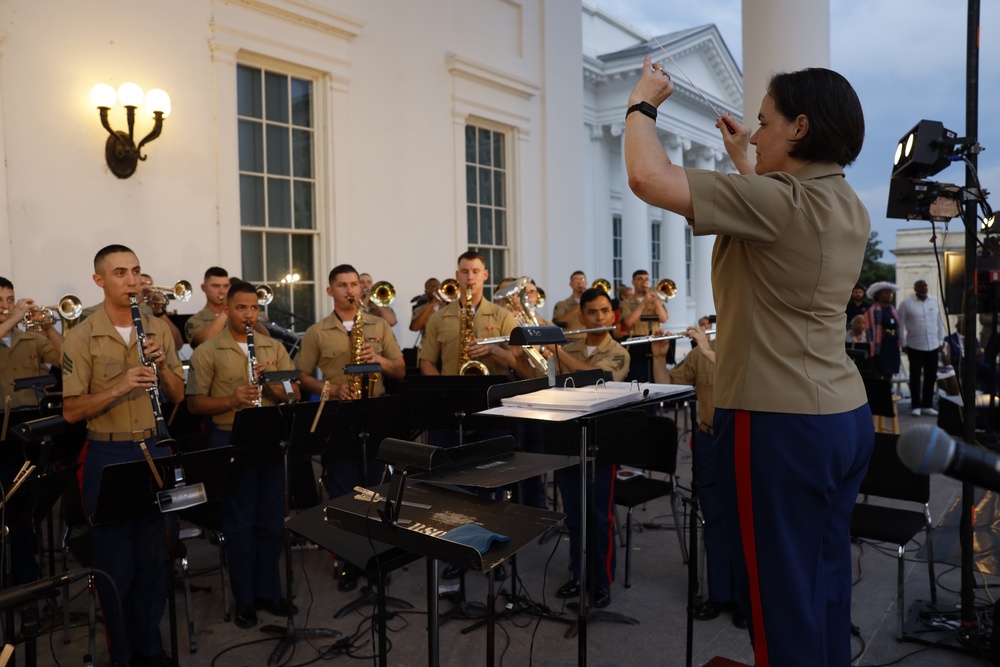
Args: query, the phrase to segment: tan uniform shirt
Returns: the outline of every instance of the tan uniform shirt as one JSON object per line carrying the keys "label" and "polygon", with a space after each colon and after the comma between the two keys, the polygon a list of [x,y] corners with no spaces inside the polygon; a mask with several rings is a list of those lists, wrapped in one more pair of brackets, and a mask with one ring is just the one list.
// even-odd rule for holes
{"label": "tan uniform shirt", "polygon": [[[117,384],[128,369],[139,364],[139,355],[134,330],[127,346],[111,322],[104,308],[100,308],[84,322],[71,329],[64,341],[62,364],[64,398],[103,392]],[[87,430],[106,433],[125,433],[155,428],[155,419],[148,391],[137,387],[127,395],[116,400],[102,412],[87,420]],[[166,357],[169,370],[183,380],[183,369],[179,360],[173,338],[166,324],[157,319],[142,315],[142,323],[146,337],[160,345]]]}
{"label": "tan uniform shirt", "polygon": [[[553,320],[561,316],[579,306],[579,301],[572,296],[555,304],[553,312]],[[585,329],[585,326],[580,318],[579,313],[571,319],[565,327],[565,331]],[[573,340],[584,338],[586,334],[578,334],[573,336],[569,336],[568,339]]]}
{"label": "tan uniform shirt", "polygon": [[42,367],[43,363],[59,366],[60,358],[53,343],[46,336],[14,328],[11,332],[11,343],[9,349],[6,344],[0,344],[0,411],[7,396],[12,396],[11,407],[36,406],[37,401],[35,391],[27,388],[13,393],[12,385],[14,380],[42,375],[48,372]]}
{"label": "tan uniform shirt", "polygon": [[857,279],[871,226],[866,209],[844,178],[843,169],[831,162],[816,162],[801,168],[795,174],[735,175],[687,168],[694,210],[694,234],[701,235],[719,234],[713,252],[712,280],[717,312],[726,323],[717,337],[716,407],[799,414],[836,414],[854,410],[866,402],[865,388],[855,364],[844,354],[845,308]]}
{"label": "tan uniform shirt", "polygon": [[[698,407],[698,419],[710,427],[713,427],[714,412],[715,408],[714,399],[715,364],[696,349],[692,350],[680,364],[669,372],[671,383],[693,386],[695,390]],[[716,350],[716,341],[710,341],[711,350]]]}
{"label": "tan uniform shirt", "polygon": [[[213,322],[217,316],[207,304],[203,309],[192,315],[185,321],[184,332],[185,340],[190,344],[193,333],[198,329]],[[218,317],[224,317],[225,315],[223,311]]]}
{"label": "tan uniform shirt", "polygon": [[[620,302],[621,314],[622,322],[628,314],[637,309],[643,309],[651,299],[657,299],[650,289],[644,299],[640,300],[635,296]],[[644,336],[651,335],[661,324],[657,321],[644,321],[640,318],[628,331],[628,336]],[[651,314],[655,315],[656,311],[652,309]]]}
{"label": "tan uniform shirt", "polygon": [[[317,366],[323,374],[323,379],[340,385],[346,383],[348,378],[344,371],[346,365],[353,363],[351,356],[350,334],[336,313],[331,313],[329,316],[309,327],[303,337],[295,362],[296,369],[312,376]],[[365,339],[376,353],[391,361],[402,357],[402,352],[388,323],[382,318],[366,313],[363,315]],[[385,393],[383,380],[381,376],[370,396],[379,396]]]}
{"label": "tan uniform shirt", "polygon": [[587,354],[586,340],[571,341],[562,348],[565,352],[585,363],[610,372],[614,381],[624,381],[629,369],[629,354],[625,347],[620,345],[611,335],[607,335],[591,354]]}
{"label": "tan uniform shirt", "polygon": [[[433,314],[427,324],[419,358],[435,364],[441,361],[441,374],[446,375],[458,375],[460,366],[459,362],[460,346],[460,308],[457,300]],[[489,338],[502,336],[509,337],[510,332],[518,325],[508,310],[490,302],[484,298],[480,302],[473,316],[473,331],[476,339]],[[490,356],[480,359],[489,369],[491,374],[504,375],[509,371],[502,363]]]}
{"label": "tan uniform shirt", "polygon": [[[200,395],[212,397],[226,397],[234,395],[238,387],[250,384],[248,355],[234,338],[228,326],[221,333],[196,348],[191,358],[191,367],[186,388],[186,395]],[[271,338],[254,335],[255,355],[258,363],[268,366],[264,372],[295,370],[294,366],[283,345]],[[232,410],[212,416],[213,422],[224,430],[231,430],[237,410]],[[273,399],[265,389],[262,396],[262,405],[275,405]],[[243,409],[250,406],[242,406],[237,409]]]}

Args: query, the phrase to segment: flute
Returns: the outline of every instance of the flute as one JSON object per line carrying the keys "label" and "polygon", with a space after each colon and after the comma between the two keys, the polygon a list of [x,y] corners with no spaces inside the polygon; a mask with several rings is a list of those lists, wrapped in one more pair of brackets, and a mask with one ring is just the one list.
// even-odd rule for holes
{"label": "flute", "polygon": [[[620,342],[621,345],[626,346],[636,344],[656,342],[684,338],[689,338],[688,334],[682,333],[683,334],[660,335],[653,335],[631,338]],[[715,328],[705,331],[706,336],[714,335],[716,332]]]}

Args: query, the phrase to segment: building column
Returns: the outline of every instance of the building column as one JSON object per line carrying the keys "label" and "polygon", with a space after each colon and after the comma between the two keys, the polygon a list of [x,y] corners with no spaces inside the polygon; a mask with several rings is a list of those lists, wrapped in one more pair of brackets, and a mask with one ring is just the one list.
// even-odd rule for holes
{"label": "building column", "polygon": [[[685,231],[688,221],[682,216],[663,209],[661,228],[663,263],[660,277],[669,278],[675,282],[678,290],[677,296],[668,302],[668,330],[679,330],[679,325],[687,324],[687,303],[689,296],[686,281]],[[691,150],[691,142],[676,135],[667,135],[662,145],[671,162],[676,165],[684,166],[685,151]]]}
{"label": "building column", "polygon": [[[627,184],[627,172],[624,161],[624,132],[621,132],[621,172],[623,180],[620,187],[622,202],[622,283],[630,286],[632,272],[640,268],[648,269],[650,257],[649,206],[633,193]],[[612,126],[612,135],[618,129],[618,123]]]}
{"label": "building column", "polygon": [[[694,312],[691,323],[696,324],[698,318],[706,314],[714,313],[715,309],[711,279],[711,262],[715,236],[694,236],[693,241],[692,280],[693,304]],[[694,166],[699,169],[710,170],[716,170],[723,157],[722,153],[716,149],[708,147],[701,147],[695,154]]]}

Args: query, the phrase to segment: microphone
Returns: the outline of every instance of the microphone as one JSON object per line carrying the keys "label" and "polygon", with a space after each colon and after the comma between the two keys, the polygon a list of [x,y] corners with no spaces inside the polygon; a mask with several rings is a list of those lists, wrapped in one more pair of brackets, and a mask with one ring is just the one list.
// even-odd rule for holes
{"label": "microphone", "polygon": [[0,592],[0,609],[6,609],[17,606],[39,597],[48,592],[89,575],[94,571],[90,568],[83,568],[68,571],[59,575],[42,579],[19,586],[6,589]]}
{"label": "microphone", "polygon": [[921,424],[908,429],[900,436],[897,443],[897,455],[904,465],[912,471],[919,474],[941,473],[964,482],[968,482],[985,489],[996,491],[1000,491],[1000,455],[954,439],[935,425]]}

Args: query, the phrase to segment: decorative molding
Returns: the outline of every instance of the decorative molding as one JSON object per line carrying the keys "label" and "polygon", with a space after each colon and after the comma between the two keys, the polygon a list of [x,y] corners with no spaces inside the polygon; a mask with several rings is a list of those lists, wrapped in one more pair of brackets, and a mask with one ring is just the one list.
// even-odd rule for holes
{"label": "decorative molding", "polygon": [[360,36],[365,25],[360,21],[329,10],[308,0],[228,0],[234,4],[241,5],[269,16],[316,30],[348,39]]}
{"label": "decorative molding", "polygon": [[625,122],[615,122],[610,124],[610,132],[613,137],[617,137],[621,136],[624,132],[625,128]]}
{"label": "decorative molding", "polygon": [[604,138],[606,129],[609,129],[605,125],[598,123],[587,123],[587,127],[589,131],[590,140],[600,140]]}
{"label": "decorative molding", "polygon": [[484,84],[507,93],[515,95],[524,99],[531,99],[537,96],[541,91],[541,86],[537,83],[517,77],[450,52],[446,52],[445,63],[449,71],[453,76]]}

